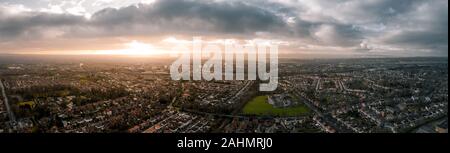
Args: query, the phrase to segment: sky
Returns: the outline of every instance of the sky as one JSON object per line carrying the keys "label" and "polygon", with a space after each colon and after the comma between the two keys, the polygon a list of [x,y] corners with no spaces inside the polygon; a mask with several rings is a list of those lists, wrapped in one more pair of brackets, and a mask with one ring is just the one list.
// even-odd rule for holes
{"label": "sky", "polygon": [[293,54],[306,57],[369,57],[448,56],[448,0],[247,0],[243,1],[235,0],[80,0],[0,0],[0,54],[140,54],[144,52],[155,55],[164,53],[177,43],[190,43],[194,37],[201,37],[203,41],[210,43],[221,43],[229,41],[244,43],[272,41],[277,43],[280,47],[280,53]]}

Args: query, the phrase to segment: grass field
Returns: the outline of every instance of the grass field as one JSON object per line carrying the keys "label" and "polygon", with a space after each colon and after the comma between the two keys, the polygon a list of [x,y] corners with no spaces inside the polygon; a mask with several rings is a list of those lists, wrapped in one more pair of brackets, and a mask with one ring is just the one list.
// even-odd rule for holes
{"label": "grass field", "polygon": [[263,115],[284,116],[298,116],[307,114],[311,111],[304,105],[298,105],[293,107],[285,108],[275,108],[270,104],[266,101],[268,101],[268,96],[258,96],[253,99],[249,102],[247,103],[242,112],[246,115]]}

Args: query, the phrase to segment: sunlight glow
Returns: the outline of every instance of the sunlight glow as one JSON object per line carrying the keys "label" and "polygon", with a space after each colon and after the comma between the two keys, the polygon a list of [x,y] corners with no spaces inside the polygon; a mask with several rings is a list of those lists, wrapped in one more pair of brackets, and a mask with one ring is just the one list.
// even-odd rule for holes
{"label": "sunlight glow", "polygon": [[111,50],[101,51],[97,51],[96,54],[109,55],[123,55],[138,56],[142,56],[159,55],[164,53],[163,51],[159,50],[158,50],[153,46],[150,44],[143,43],[135,40],[131,42],[124,45],[127,47],[125,49],[117,50]]}

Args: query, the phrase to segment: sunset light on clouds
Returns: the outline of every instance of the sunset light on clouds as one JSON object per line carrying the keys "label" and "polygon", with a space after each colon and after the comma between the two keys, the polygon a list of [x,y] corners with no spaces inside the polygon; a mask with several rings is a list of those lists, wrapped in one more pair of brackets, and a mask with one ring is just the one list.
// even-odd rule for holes
{"label": "sunset light on clouds", "polygon": [[302,55],[333,56],[337,55],[353,57],[388,56],[448,56],[448,0],[398,0],[394,1],[382,0],[358,1],[360,0],[338,1],[319,0],[315,1],[296,0],[292,1],[258,0],[241,1],[233,0],[229,1],[221,0],[138,0],[124,1],[102,0],[32,0],[1,0],[0,5],[0,53],[13,54],[82,54],[159,55],[167,53],[174,43],[191,42],[193,37],[201,37],[205,41],[211,42],[219,40],[235,40],[244,44],[249,41],[256,40],[270,40],[280,42],[280,53],[285,53]]}

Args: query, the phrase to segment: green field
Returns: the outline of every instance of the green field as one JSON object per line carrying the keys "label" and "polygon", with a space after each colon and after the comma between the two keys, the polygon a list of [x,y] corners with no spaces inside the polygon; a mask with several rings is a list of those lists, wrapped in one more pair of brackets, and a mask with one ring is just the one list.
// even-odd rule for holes
{"label": "green field", "polygon": [[293,107],[285,108],[275,108],[270,104],[266,101],[268,101],[268,96],[258,96],[253,99],[249,102],[247,103],[242,112],[246,115],[263,115],[284,116],[298,116],[307,114],[311,111],[304,105],[298,105]]}

